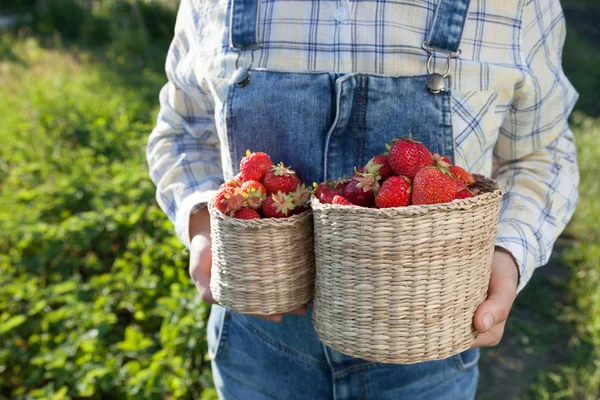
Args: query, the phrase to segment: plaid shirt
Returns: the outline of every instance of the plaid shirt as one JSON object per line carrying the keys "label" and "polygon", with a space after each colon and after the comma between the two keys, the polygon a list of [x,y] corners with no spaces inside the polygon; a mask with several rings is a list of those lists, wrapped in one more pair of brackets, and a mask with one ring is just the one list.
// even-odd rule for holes
{"label": "plaid shirt", "polygon": [[[497,243],[511,252],[519,264],[521,290],[535,269],[548,261],[554,242],[574,212],[577,200],[578,171],[574,138],[566,121],[578,96],[561,69],[562,48],[565,36],[565,24],[559,0],[472,0],[460,47],[462,51],[452,74],[452,98],[456,164],[475,172],[494,177],[507,190],[502,204]],[[223,180],[233,176],[225,129],[224,108],[237,54],[229,51],[228,0],[183,0],[166,65],[168,80],[160,95],[161,108],[156,127],[150,136],[147,153],[151,177],[157,185],[157,201],[174,223],[179,237],[187,246],[189,214],[195,205],[207,202]],[[430,30],[437,5],[437,0],[320,0],[259,0],[257,34],[262,47],[254,52],[254,67],[290,71],[313,70],[407,75],[424,73],[427,55],[420,47]],[[441,55],[436,61],[437,70],[444,68],[445,58]]]}

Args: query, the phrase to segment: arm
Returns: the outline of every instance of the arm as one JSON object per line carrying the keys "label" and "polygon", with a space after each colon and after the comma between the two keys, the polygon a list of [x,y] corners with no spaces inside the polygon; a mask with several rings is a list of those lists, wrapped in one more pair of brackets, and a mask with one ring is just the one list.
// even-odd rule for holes
{"label": "arm", "polygon": [[480,334],[473,346],[494,346],[500,342],[509,312],[516,295],[525,285],[535,269],[548,261],[554,243],[573,214],[578,197],[577,190],[579,178],[574,137],[568,126],[568,117],[577,98],[577,93],[565,76],[561,68],[562,51],[565,35],[565,25],[559,0],[533,0],[524,5],[521,38],[523,66],[523,80],[516,86],[512,105],[501,128],[499,138],[495,148],[495,168],[493,176],[507,190],[502,202],[498,229],[497,246],[492,265],[492,273],[487,300],[479,306],[474,317],[474,324]]}
{"label": "arm", "polygon": [[208,202],[222,181],[220,147],[214,120],[214,103],[205,80],[196,78],[192,69],[194,60],[190,50],[195,44],[197,27],[193,20],[192,6],[190,1],[182,1],[175,29],[175,36],[167,56],[166,69],[168,81],[160,93],[160,110],[156,126],[149,138],[146,154],[152,180],[157,186],[156,198],[160,206],[174,224],[178,238],[188,247],[190,243],[190,213],[195,205]]}
{"label": "arm", "polygon": [[577,99],[577,93],[564,74],[561,65],[565,31],[565,24],[559,0],[534,0],[526,4],[523,13],[522,37],[523,81],[516,87],[513,103],[503,124],[495,150],[495,167],[494,177],[506,190],[501,209],[497,245],[511,252],[518,264],[520,274],[519,291],[523,288],[536,268],[547,263],[555,241],[564,228],[574,212],[578,196],[577,189],[579,178],[574,137],[568,125],[568,117]]}

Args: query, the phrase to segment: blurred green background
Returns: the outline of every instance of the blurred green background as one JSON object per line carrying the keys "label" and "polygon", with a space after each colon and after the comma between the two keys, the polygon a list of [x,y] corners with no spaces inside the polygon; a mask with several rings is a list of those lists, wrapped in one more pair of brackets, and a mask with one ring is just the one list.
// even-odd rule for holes
{"label": "blurred green background", "polygon": [[[0,0],[0,279],[0,399],[215,399],[206,353],[205,330],[208,309],[199,299],[187,275],[186,252],[173,236],[171,225],[155,204],[153,184],[149,181],[144,156],[145,144],[157,112],[159,89],[165,81],[163,66],[175,19],[177,0]],[[595,0],[563,1],[568,27],[564,59],[566,73],[582,95],[571,121],[578,140],[582,176],[580,204],[575,217],[558,243],[550,265],[539,270],[515,304],[502,345],[483,351],[478,399],[600,399],[600,162],[600,18],[600,7]]]}

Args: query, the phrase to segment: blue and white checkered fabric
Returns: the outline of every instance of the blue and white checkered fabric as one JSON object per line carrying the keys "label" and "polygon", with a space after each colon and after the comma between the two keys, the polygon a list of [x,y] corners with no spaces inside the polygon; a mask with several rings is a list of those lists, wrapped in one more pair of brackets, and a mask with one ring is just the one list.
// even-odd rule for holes
{"label": "blue and white checkered fabric", "polygon": [[[559,0],[472,0],[460,45],[462,55],[456,62],[452,77],[453,126],[457,164],[475,172],[493,176],[507,189],[502,208],[497,244],[509,250],[519,263],[521,276],[519,289],[523,288],[535,269],[548,261],[553,244],[574,212],[579,179],[574,138],[566,121],[578,96],[561,69],[565,24]],[[223,107],[228,95],[228,80],[235,69],[236,53],[229,49],[228,15],[230,0],[183,0],[166,66],[168,81],[160,95],[161,108],[156,127],[150,136],[147,153],[151,176],[157,186],[157,200],[174,224],[181,241],[188,245],[188,223],[190,211],[196,204],[208,201],[223,180],[233,176],[228,146]],[[341,73],[350,72],[409,75],[424,73],[427,55],[420,46],[429,34],[437,6],[437,0],[292,0],[258,0],[257,39],[263,46],[254,52],[254,67],[286,71],[320,70]],[[446,61],[442,54],[435,61],[437,69],[444,69]],[[248,62],[250,58],[247,52],[241,62]]]}

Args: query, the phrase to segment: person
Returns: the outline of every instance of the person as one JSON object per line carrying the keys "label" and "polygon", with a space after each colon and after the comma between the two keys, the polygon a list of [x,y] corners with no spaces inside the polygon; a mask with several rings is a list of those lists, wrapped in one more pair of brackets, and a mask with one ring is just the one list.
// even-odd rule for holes
{"label": "person", "polygon": [[204,301],[215,304],[209,289],[211,262],[210,226],[206,205],[222,182],[231,179],[245,150],[264,151],[275,160],[286,160],[306,182],[339,178],[383,150],[381,144],[411,131],[416,138],[470,171],[493,177],[505,188],[487,300],[476,311],[473,322],[480,334],[471,349],[447,359],[407,365],[388,365],[354,359],[321,344],[311,323],[309,306],[290,313],[260,318],[231,312],[213,304],[208,329],[208,343],[216,389],[222,399],[474,399],[477,384],[479,347],[494,346],[500,342],[512,303],[537,267],[547,263],[554,243],[575,210],[579,177],[574,138],[567,121],[578,95],[562,71],[561,60],[566,27],[559,0],[424,0],[390,1],[182,0],[166,66],[168,81],[160,93],[160,114],[148,142],[147,157],[151,176],[157,187],[157,201],[174,223],[178,237],[190,250],[190,274]]}

